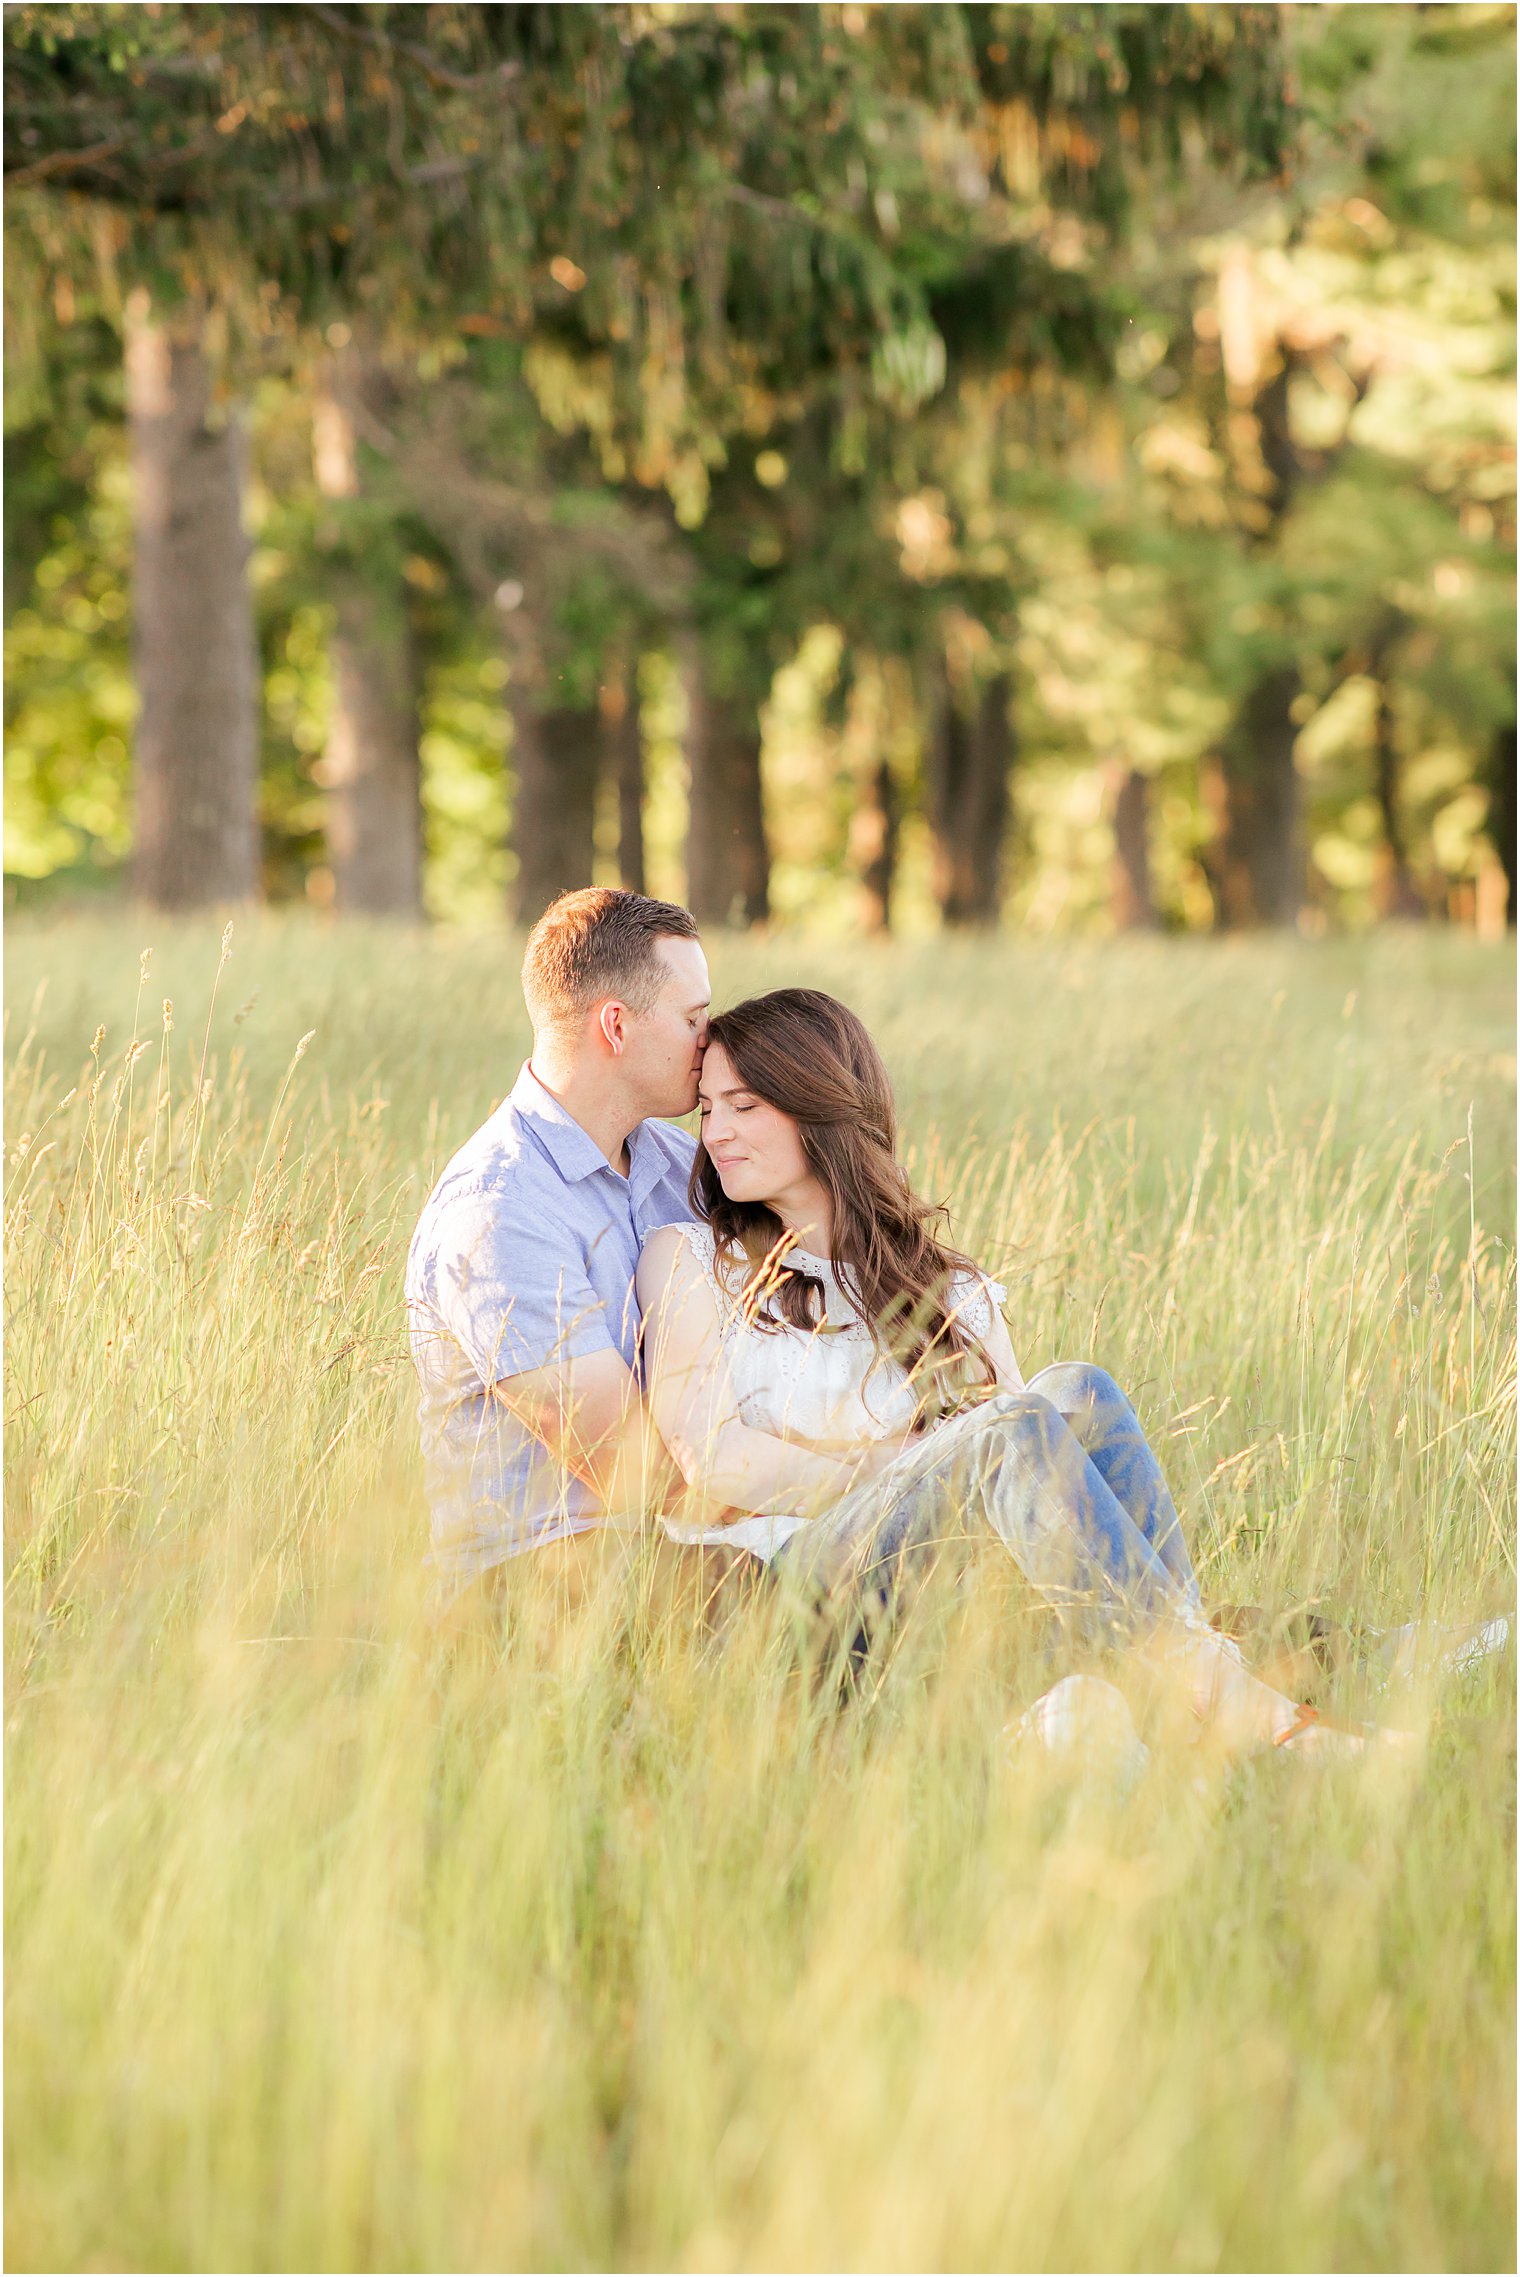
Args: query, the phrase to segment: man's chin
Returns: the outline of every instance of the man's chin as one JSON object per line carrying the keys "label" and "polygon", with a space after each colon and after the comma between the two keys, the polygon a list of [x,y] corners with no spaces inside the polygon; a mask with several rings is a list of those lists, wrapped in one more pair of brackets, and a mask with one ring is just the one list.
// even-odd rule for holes
{"label": "man's chin", "polygon": [[669,1097],[649,1111],[661,1119],[680,1119],[694,1111],[698,1103],[698,1077],[693,1073],[684,1089],[678,1092],[673,1090]]}

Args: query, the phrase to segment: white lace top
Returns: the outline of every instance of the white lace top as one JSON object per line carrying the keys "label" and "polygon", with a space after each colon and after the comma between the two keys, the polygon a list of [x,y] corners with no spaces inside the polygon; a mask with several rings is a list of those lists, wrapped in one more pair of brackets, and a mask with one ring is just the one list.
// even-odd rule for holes
{"label": "white lace top", "polygon": [[[901,1434],[912,1422],[917,1404],[904,1369],[887,1353],[846,1294],[831,1261],[795,1248],[788,1258],[823,1283],[826,1316],[818,1326],[804,1331],[784,1322],[768,1329],[746,1324],[742,1316],[743,1273],[734,1270],[730,1282],[716,1270],[714,1236],[708,1226],[690,1222],[679,1231],[713,1293],[718,1308],[723,1357],[743,1424],[774,1433],[789,1431],[810,1439],[859,1439]],[[805,1520],[794,1516],[760,1514],[712,1528],[663,1523],[678,1541],[742,1546],[767,1559]],[[983,1339],[993,1326],[993,1308],[1005,1302],[1005,1289],[981,1275],[958,1274],[950,1289],[955,1315],[972,1335]]]}

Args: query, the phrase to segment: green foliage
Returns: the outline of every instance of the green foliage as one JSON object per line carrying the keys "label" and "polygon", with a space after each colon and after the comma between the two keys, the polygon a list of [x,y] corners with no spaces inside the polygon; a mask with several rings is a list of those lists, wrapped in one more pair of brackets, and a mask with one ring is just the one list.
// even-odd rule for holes
{"label": "green foliage", "polygon": [[500,915],[514,866],[509,850],[509,780],[505,763],[506,727],[501,698],[507,670],[500,655],[463,643],[436,658],[430,672],[425,700],[426,727],[422,741],[426,898],[430,913],[440,919],[485,927]]}
{"label": "green foliage", "polygon": [[[818,724],[766,754],[773,791],[834,822],[776,831],[842,882],[851,782],[802,784],[800,750],[825,747],[880,658],[926,689],[948,642],[963,672],[1015,671],[1019,728],[1014,913],[1100,921],[1108,844],[1101,775],[1117,761],[1158,775],[1156,865],[1168,923],[1208,922],[1198,770],[1261,675],[1287,661],[1298,676],[1317,890],[1337,917],[1362,922],[1378,837],[1365,698],[1374,655],[1392,690],[1411,859],[1434,901],[1482,865],[1486,794],[1472,787],[1513,707],[1513,13],[1505,8],[1007,8],[500,9],[433,8],[14,8],[7,15],[11,712],[9,822],[17,872],[120,863],[122,619],[85,647],[75,577],[123,588],[126,529],[101,488],[121,457],[114,331],[130,283],[218,296],[224,385],[251,393],[259,482],[256,575],[266,678],[265,821],[269,889],[297,893],[320,860],[321,633],[337,578],[361,574],[408,606],[433,685],[472,677],[528,627],[548,685],[586,704],[614,656],[662,649],[674,620],[694,621],[715,691],[755,706],[822,627],[837,645]],[[429,905],[475,911],[503,866],[505,720],[470,699],[427,745],[455,774],[424,794],[446,839]],[[396,399],[361,445],[361,495],[321,500],[311,478],[307,391],[320,353],[383,357]],[[64,523],[102,550],[97,566],[41,569]],[[1248,277],[1249,375],[1220,312]],[[893,748],[910,810],[919,793],[911,735]],[[1291,365],[1274,440],[1263,425],[1281,358]],[[475,859],[442,816],[488,828]],[[522,588],[515,621],[493,597]]]}
{"label": "green foliage", "polygon": [[6,538],[26,564],[22,605],[6,610],[5,870],[14,879],[38,880],[63,870],[86,882],[106,876],[124,860],[130,844],[126,762],[136,708],[128,657],[130,514],[129,486],[120,428],[93,423],[82,435],[76,427],[66,452],[55,452],[48,426],[7,437],[7,461],[16,471]]}

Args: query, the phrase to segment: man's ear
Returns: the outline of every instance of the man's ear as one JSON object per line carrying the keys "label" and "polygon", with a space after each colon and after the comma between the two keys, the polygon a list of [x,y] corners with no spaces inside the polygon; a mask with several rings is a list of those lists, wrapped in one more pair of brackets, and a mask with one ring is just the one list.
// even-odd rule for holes
{"label": "man's ear", "polygon": [[614,1056],[621,1056],[626,1044],[626,1008],[616,1000],[608,1000],[599,1009],[597,1020],[600,1033]]}

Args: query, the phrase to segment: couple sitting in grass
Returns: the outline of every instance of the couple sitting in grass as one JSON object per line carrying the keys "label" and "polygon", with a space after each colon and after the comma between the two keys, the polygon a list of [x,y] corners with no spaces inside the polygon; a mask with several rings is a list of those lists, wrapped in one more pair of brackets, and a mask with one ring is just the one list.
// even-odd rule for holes
{"label": "couple sitting in grass", "polygon": [[[1024,1381],[1001,1309],[1005,1292],[940,1237],[935,1209],[915,1195],[897,1159],[892,1089],[870,1034],[846,1007],[814,989],[781,989],[710,1016],[708,974],[693,918],[674,904],[593,888],[555,901],[530,934],[522,973],[534,1048],[508,1099],[451,1160],[426,1203],[408,1255],[407,1294],[441,1598],[509,1595],[530,1568],[576,1589],[643,1524],[658,1524],[660,1558],[782,1589],[834,1649],[859,1661],[930,1563],[977,1536],[1001,1540],[1036,1593],[1087,1634],[1102,1634],[1210,1727],[1222,1751],[1352,1752],[1363,1744],[1250,1674],[1236,1646],[1209,1626],[1171,1494],[1127,1398],[1098,1367],[1058,1363]],[[665,1120],[699,1108],[698,1141]]]}

